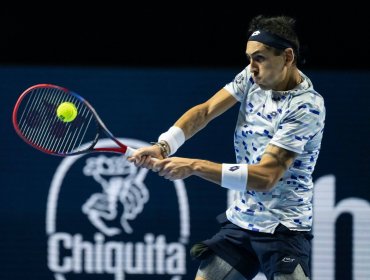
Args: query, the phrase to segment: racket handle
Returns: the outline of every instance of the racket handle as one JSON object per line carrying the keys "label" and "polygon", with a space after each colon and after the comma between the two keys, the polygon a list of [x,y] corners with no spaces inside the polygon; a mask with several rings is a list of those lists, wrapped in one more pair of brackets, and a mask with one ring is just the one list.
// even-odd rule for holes
{"label": "racket handle", "polygon": [[[128,146],[125,154],[125,156],[126,158],[132,156],[132,155],[136,150],[136,149],[129,147]],[[159,160],[155,158],[150,159],[152,160],[152,162]]]}
{"label": "racket handle", "polygon": [[127,157],[133,156],[131,155],[137,150],[129,147],[128,146],[125,154],[126,158]]}

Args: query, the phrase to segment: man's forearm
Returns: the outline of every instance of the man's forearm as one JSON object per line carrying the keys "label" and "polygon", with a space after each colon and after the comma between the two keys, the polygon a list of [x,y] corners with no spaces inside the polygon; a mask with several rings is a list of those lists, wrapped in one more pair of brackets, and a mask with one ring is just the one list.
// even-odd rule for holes
{"label": "man's forearm", "polygon": [[229,92],[222,88],[213,96],[210,99],[203,103],[193,107],[186,112],[178,119],[174,125],[180,127],[184,132],[186,139],[190,138],[195,134],[202,129],[213,119],[222,114],[234,105],[237,101]]}
{"label": "man's forearm", "polygon": [[183,130],[186,140],[190,138],[199,131],[205,127],[210,120],[210,119],[207,112],[206,106],[202,104],[201,104],[192,108],[187,111],[178,119],[174,125],[175,126],[179,127]]}
{"label": "man's forearm", "polygon": [[221,183],[222,169],[222,164],[216,163],[210,161],[202,160],[196,160],[194,164],[194,171],[193,175],[200,177],[206,180],[220,185]]}
{"label": "man's forearm", "polygon": [[[246,190],[247,188],[252,190],[259,191],[270,191],[275,184],[277,180],[275,179],[279,176],[275,175],[275,173],[281,175],[282,169],[279,173],[275,166],[265,166],[258,164],[249,165],[245,164],[234,164],[235,166],[240,165],[244,166],[240,169],[243,172],[247,172],[244,177],[249,179],[246,181],[240,182],[242,185],[238,189]],[[222,186],[223,184],[222,179],[225,174],[223,176],[222,164],[204,160],[196,159],[193,164],[193,175],[200,177],[204,179]],[[230,189],[235,189],[233,188],[237,186],[231,186]],[[249,168],[244,168],[246,165]]]}

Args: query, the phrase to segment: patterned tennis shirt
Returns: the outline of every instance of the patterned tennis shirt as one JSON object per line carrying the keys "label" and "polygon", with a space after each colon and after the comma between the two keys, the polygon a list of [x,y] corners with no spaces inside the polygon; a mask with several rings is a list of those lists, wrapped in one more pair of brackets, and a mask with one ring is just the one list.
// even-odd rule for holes
{"label": "patterned tennis shirt", "polygon": [[252,79],[249,65],[244,70],[237,75],[232,82],[226,84],[224,88],[229,92],[241,103],[234,136],[234,143],[237,163],[255,164],[259,162],[268,144],[272,144],[298,154],[295,160],[275,186],[268,192],[260,192],[249,190],[240,193],[238,197],[226,211],[227,218],[236,225],[249,230],[269,233],[273,233],[280,222],[291,230],[304,231],[312,230],[312,208],[313,186],[312,175],[320,150],[325,120],[325,107],[323,97],[315,91],[309,78],[300,71],[303,81],[294,89],[287,91],[262,90]]}

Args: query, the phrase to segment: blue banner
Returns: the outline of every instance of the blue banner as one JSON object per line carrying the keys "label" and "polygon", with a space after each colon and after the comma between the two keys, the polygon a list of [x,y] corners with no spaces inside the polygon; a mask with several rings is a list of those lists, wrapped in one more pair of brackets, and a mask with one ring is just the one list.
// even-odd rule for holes
{"label": "blue banner", "polygon": [[[123,142],[135,148],[147,145],[170,127],[182,113],[194,105],[205,101],[233,78],[242,69],[181,69],[38,67],[2,66],[0,70],[0,106],[2,141],[0,148],[1,193],[0,198],[0,279],[8,280],[29,279],[47,280],[98,279],[156,279],[193,280],[199,263],[190,259],[189,250],[193,243],[211,237],[219,227],[214,217],[227,208],[233,195],[225,189],[196,177],[170,182],[153,173],[127,163],[120,155],[107,153],[83,155],[65,158],[44,154],[28,145],[18,137],[12,125],[12,111],[19,95],[32,84],[47,83],[60,85],[78,93],[90,102],[110,131]],[[323,95],[327,110],[327,117],[321,153],[314,173],[315,189],[314,207],[315,211],[312,262],[313,279],[333,280],[338,279],[370,279],[370,208],[368,140],[369,135],[370,72],[318,71],[304,71],[312,80],[317,91]],[[216,119],[179,149],[176,155],[230,163],[235,161],[233,135],[238,110],[237,106]],[[102,146],[111,146],[111,141],[103,137]],[[262,274],[255,279],[265,279]]]}

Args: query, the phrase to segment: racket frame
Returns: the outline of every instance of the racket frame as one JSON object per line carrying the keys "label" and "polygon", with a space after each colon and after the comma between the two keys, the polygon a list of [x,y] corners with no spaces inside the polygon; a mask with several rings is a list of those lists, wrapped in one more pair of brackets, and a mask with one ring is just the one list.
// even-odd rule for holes
{"label": "racket frame", "polygon": [[[125,155],[126,157],[131,155],[135,150],[129,147],[122,143],[111,133],[93,107],[87,100],[78,94],[66,88],[57,85],[44,83],[46,84],[37,84],[30,87],[23,92],[19,97],[15,105],[13,110],[12,119],[13,125],[17,134],[28,144],[37,149],[45,153],[65,157],[63,156],[68,156],[82,154],[97,152],[106,152],[117,153]],[[17,117],[18,110],[22,101],[29,93],[38,88],[51,88],[60,90],[64,92],[73,96],[85,104],[92,113],[97,125],[97,132],[95,138],[91,141],[91,145],[84,149],[79,151],[67,153],[61,153],[46,149],[28,140],[23,134],[20,129],[18,124]],[[102,132],[107,135],[111,140],[117,144],[117,147],[103,147],[95,148],[96,143],[97,144]]]}

